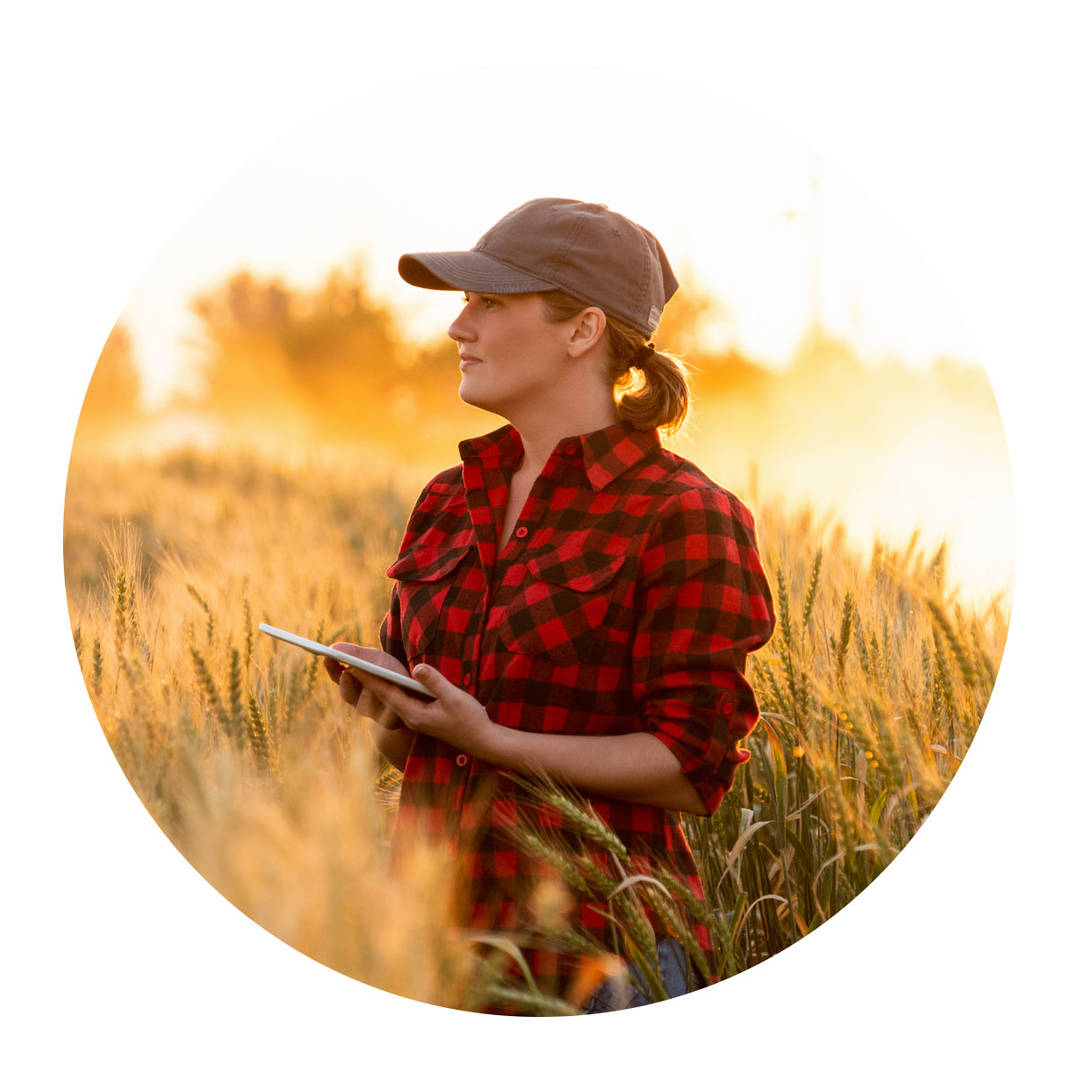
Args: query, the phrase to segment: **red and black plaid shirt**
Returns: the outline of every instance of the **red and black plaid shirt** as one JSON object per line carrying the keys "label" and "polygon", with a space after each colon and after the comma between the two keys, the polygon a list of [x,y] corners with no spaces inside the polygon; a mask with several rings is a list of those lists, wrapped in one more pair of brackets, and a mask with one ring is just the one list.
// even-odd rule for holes
{"label": "red and black plaid shirt", "polygon": [[[463,464],[438,474],[422,491],[405,531],[398,561],[386,572],[395,581],[390,610],[380,630],[382,648],[410,667],[424,661],[479,699],[495,723],[534,732],[599,735],[649,731],[670,748],[711,814],[750,752],[737,746],[759,717],[754,695],[743,674],[746,653],[766,643],[776,621],[749,510],[688,461],[662,448],[657,434],[622,424],[560,441],[536,481],[503,551],[497,547],[512,475],[522,460],[521,438],[511,425],[459,445]],[[396,836],[418,828],[452,840],[465,859],[467,922],[473,927],[507,931],[520,925],[532,875],[525,857],[500,829],[523,818],[523,792],[489,765],[433,737],[417,734],[403,772]],[[659,859],[701,897],[700,879],[676,811],[590,795],[591,807],[620,835],[640,873]],[[533,949],[525,954],[538,978],[567,971],[551,954]],[[603,936],[605,917],[591,904],[582,902],[576,912],[577,927]],[[694,927],[704,949],[711,947],[706,927]],[[544,826],[560,827],[554,810],[543,817]]]}

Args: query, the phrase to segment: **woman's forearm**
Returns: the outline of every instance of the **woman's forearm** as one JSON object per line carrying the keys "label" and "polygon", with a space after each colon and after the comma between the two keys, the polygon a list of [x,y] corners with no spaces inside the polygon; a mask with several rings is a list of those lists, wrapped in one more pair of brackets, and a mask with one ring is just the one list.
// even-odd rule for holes
{"label": "woman's forearm", "polygon": [[412,731],[430,735],[498,767],[521,772],[542,772],[556,781],[571,785],[589,794],[704,815],[708,810],[698,793],[686,777],[677,758],[659,738],[646,731],[606,736],[585,736],[523,731],[495,723],[481,702],[426,663],[415,666],[411,674],[432,693],[428,702],[385,680],[357,669],[353,677],[380,700],[387,712],[399,718]]}
{"label": "woman's forearm", "polygon": [[495,766],[521,772],[542,771],[554,780],[572,785],[585,793],[704,815],[707,811],[702,799],[686,777],[675,755],[657,738],[646,731],[610,736],[581,736],[521,731],[492,723],[492,729],[477,755]]}

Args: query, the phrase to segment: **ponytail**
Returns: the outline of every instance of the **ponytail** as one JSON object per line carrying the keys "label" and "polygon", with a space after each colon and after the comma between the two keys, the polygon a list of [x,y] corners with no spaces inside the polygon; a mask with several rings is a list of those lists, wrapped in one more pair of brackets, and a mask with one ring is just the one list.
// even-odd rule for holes
{"label": "ponytail", "polygon": [[[606,314],[609,352],[607,375],[611,382],[618,418],[641,430],[660,429],[672,436],[684,425],[690,413],[691,389],[689,374],[683,361],[677,355],[656,351],[640,332]],[[539,294],[552,321],[565,321],[589,306],[561,291],[546,291]]]}

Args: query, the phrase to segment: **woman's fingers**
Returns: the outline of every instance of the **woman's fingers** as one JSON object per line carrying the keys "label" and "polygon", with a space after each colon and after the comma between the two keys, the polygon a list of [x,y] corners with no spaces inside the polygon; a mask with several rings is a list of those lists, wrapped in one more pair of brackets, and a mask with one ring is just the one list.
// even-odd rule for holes
{"label": "woman's fingers", "polygon": [[405,696],[398,686],[390,681],[371,674],[361,669],[357,669],[350,675],[360,681],[364,689],[370,693],[378,700],[391,707],[396,704],[395,698]]}
{"label": "woman's fingers", "polygon": [[[324,667],[332,681],[341,686],[340,678],[348,669],[346,665],[330,657],[323,657],[323,663]],[[347,642],[336,642],[331,647],[339,651],[352,655],[366,658],[363,653],[376,651]]]}
{"label": "woman's fingers", "polygon": [[338,684],[340,697],[351,706],[356,706],[360,697],[363,688],[360,683],[349,671],[342,669],[339,674]]}
{"label": "woman's fingers", "polygon": [[[358,669],[346,669],[340,673],[338,684],[340,697],[350,706],[355,708],[363,716],[391,730],[401,727],[401,722],[380,698],[362,683],[363,673]],[[372,676],[368,676],[375,683],[385,681]]]}
{"label": "woman's fingers", "polygon": [[[402,692],[392,702],[380,691],[387,687],[398,689],[386,680],[370,674],[359,668],[348,666],[328,657],[323,661],[330,678],[337,684],[340,698],[365,716],[390,729],[400,727],[403,719],[398,718],[394,704],[402,702],[417,702],[416,698]],[[393,656],[378,649],[358,645],[348,642],[335,642],[332,648],[393,671],[408,675],[408,669]]]}
{"label": "woman's fingers", "polygon": [[335,650],[349,654],[363,660],[394,671],[407,674],[409,670],[395,657],[378,648],[357,645],[353,643],[339,642],[332,645]]}
{"label": "woman's fingers", "polygon": [[342,675],[346,670],[346,666],[330,657],[323,657],[323,663],[324,667],[333,682],[340,685],[339,681]]}
{"label": "woman's fingers", "polygon": [[367,658],[365,654],[379,652],[376,650],[349,642],[335,642],[331,646],[334,650],[363,658]]}
{"label": "woman's fingers", "polygon": [[355,675],[362,683],[365,689],[393,715],[399,717],[407,726],[415,728],[421,717],[421,712],[429,703],[418,698],[388,680],[358,670]]}
{"label": "woman's fingers", "polygon": [[[349,642],[335,642],[331,647],[337,650],[389,669],[407,673],[407,671],[396,658],[378,649],[362,646]],[[341,686],[342,675],[351,672],[354,680],[356,669],[330,657],[323,657],[324,667],[332,681]],[[350,696],[346,697],[343,692],[342,697],[353,705],[360,690],[355,688],[350,688]]]}

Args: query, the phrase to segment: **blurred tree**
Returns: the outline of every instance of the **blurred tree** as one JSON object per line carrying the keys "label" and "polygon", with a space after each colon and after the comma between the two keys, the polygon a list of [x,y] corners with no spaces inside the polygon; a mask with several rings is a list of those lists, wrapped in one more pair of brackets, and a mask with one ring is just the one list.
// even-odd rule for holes
{"label": "blurred tree", "polygon": [[438,424],[440,412],[428,403],[451,401],[457,382],[457,362],[447,362],[440,350],[414,347],[403,340],[390,309],[370,296],[361,267],[355,262],[348,269],[332,268],[320,286],[310,291],[292,289],[279,278],[260,279],[247,271],[239,271],[222,284],[194,298],[190,306],[202,324],[202,396],[198,406],[225,421],[233,429],[289,431],[314,435],[326,442],[377,444],[410,458]]}
{"label": "blurred tree", "polygon": [[134,360],[130,334],[119,321],[112,329],[101,352],[86,393],[79,421],[78,437],[99,438],[117,433],[119,429],[131,423],[140,416],[140,380]]}
{"label": "blurred tree", "polygon": [[[306,440],[365,446],[384,451],[403,461],[443,463],[454,460],[458,440],[501,425],[499,418],[462,404],[456,395],[460,378],[455,345],[443,335],[421,344],[410,343],[402,336],[391,308],[371,297],[361,267],[355,262],[347,268],[335,268],[312,290],[294,289],[279,278],[262,278],[241,270],[221,284],[195,297],[190,306],[201,322],[203,398],[195,404],[223,422],[234,436],[259,442]],[[731,348],[732,326],[727,306],[701,286],[691,268],[679,269],[681,285],[665,311],[656,344],[685,356],[695,376],[696,404],[703,414],[720,405],[727,410],[735,397],[759,398],[770,391],[774,376]]]}
{"label": "blurred tree", "polygon": [[691,359],[696,355],[703,356],[716,349],[719,342],[729,340],[734,330],[731,315],[726,303],[701,286],[693,269],[685,264],[676,272],[680,285],[665,308],[655,339],[658,349],[674,351]]}
{"label": "blurred tree", "polygon": [[693,380],[695,408],[699,416],[714,408],[726,406],[734,395],[757,399],[770,392],[774,378],[768,370],[746,358],[732,343],[734,336],[734,322],[727,304],[702,286],[691,266],[683,266],[677,272],[680,286],[666,307],[655,340],[659,349],[671,351],[683,357],[689,366]]}

